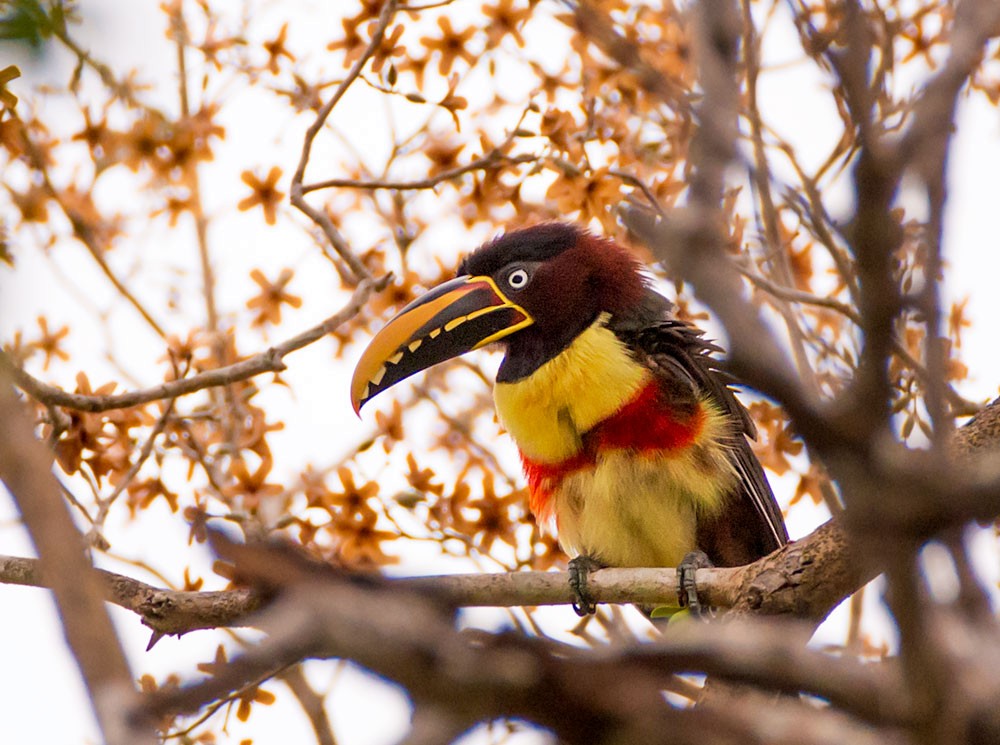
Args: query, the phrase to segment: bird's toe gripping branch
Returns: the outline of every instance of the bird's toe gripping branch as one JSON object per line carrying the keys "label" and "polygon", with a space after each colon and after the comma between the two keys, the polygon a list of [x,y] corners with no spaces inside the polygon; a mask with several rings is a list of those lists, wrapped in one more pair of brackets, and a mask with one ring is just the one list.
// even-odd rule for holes
{"label": "bird's toe gripping branch", "polygon": [[695,574],[698,569],[713,567],[712,563],[704,552],[697,550],[687,553],[678,566],[678,594],[681,607],[687,607],[693,616],[700,617],[707,616],[710,609],[703,605],[698,594]]}
{"label": "bird's toe gripping branch", "polygon": [[601,569],[605,566],[592,557],[580,555],[570,560],[568,564],[568,570],[570,575],[569,583],[575,599],[573,605],[573,610],[582,617],[596,613],[596,604],[588,591],[588,579],[591,572]]}

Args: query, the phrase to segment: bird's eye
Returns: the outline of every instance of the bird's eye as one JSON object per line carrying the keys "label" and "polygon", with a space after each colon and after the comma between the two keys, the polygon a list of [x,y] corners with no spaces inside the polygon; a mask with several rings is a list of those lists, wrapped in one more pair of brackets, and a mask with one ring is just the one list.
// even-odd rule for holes
{"label": "bird's eye", "polygon": [[529,280],[529,276],[527,271],[523,269],[516,269],[507,276],[507,282],[510,287],[514,289],[520,289],[526,286]]}

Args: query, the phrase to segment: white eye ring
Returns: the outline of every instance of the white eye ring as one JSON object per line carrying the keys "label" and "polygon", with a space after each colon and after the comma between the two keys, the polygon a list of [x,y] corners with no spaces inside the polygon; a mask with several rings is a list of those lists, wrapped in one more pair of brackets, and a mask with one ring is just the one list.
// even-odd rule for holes
{"label": "white eye ring", "polygon": [[507,282],[510,287],[514,289],[521,289],[527,285],[529,278],[527,271],[523,269],[516,269],[507,276]]}

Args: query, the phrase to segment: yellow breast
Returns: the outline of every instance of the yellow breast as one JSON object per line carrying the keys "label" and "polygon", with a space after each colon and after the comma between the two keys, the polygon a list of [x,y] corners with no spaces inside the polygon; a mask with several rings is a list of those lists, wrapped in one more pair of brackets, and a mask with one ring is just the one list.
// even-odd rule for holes
{"label": "yellow breast", "polygon": [[606,317],[602,317],[573,341],[568,348],[526,378],[512,383],[497,383],[494,388],[494,399],[499,419],[525,456],[540,463],[557,463],[578,453],[582,443],[582,435],[598,423],[615,413],[634,397],[650,378],[651,372],[632,357],[627,348],[606,325]]}
{"label": "yellow breast", "polygon": [[[702,424],[695,441],[686,447],[645,453],[624,449],[602,450],[594,454],[595,460],[551,479],[542,479],[532,487],[538,490],[536,516],[544,523],[553,518],[561,546],[571,555],[586,554],[612,566],[674,566],[694,547],[698,517],[718,512],[737,479],[723,444],[730,427],[726,417],[711,403],[702,400]],[[522,381],[497,384],[493,391],[499,418],[525,457],[538,464],[560,464],[581,452],[584,434],[622,409],[652,380],[652,372],[636,360],[601,318],[561,353]]]}
{"label": "yellow breast", "polygon": [[686,449],[667,454],[639,455],[620,450],[602,453],[592,468],[582,469],[565,477],[552,493],[552,512],[560,544],[569,555],[588,555],[610,566],[676,566],[686,554],[696,548],[696,529],[699,518],[717,513],[736,481],[736,475],[716,437],[726,427],[722,416],[714,411],[709,418],[705,440]]}

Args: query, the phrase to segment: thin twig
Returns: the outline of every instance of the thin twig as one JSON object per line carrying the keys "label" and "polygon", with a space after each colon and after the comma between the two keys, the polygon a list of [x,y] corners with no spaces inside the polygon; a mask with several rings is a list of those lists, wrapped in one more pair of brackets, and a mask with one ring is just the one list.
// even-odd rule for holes
{"label": "thin twig", "polygon": [[108,497],[99,500],[98,512],[93,521],[92,532],[97,533],[103,530],[104,524],[111,507],[121,494],[131,483],[151,454],[157,438],[164,430],[171,417],[177,398],[169,398],[163,412],[150,432],[140,452],[138,457]]}
{"label": "thin twig", "polygon": [[739,272],[754,285],[769,294],[777,298],[798,304],[821,307],[836,311],[854,323],[860,325],[860,317],[853,307],[830,296],[820,296],[790,287],[780,285],[746,268],[741,268]]}
{"label": "thin twig", "polygon": [[67,202],[62,193],[50,180],[46,156],[31,139],[25,127],[21,137],[32,166],[40,176],[47,195],[57,203],[69,221],[74,235],[83,245],[101,271],[118,292],[140,315],[155,333],[163,339],[167,339],[167,334],[163,327],[120,279],[104,258],[105,249],[88,220],[77,208]]}
{"label": "thin twig", "polygon": [[652,190],[643,180],[631,173],[618,169],[608,169],[608,175],[616,177],[640,190],[646,198],[650,207],[657,211],[661,216],[666,214],[664,208],[656,197]]}
{"label": "thin twig", "polygon": [[88,412],[98,412],[135,406],[159,400],[174,398],[208,388],[240,381],[268,372],[280,372],[286,368],[283,358],[290,353],[317,341],[357,315],[372,293],[383,290],[392,277],[387,275],[379,279],[363,281],[355,290],[347,304],[337,313],[316,326],[243,361],[185,378],[166,382],[150,388],[113,395],[99,396],[69,393],[57,387],[41,382],[14,364],[7,354],[0,350],[0,370],[7,370],[18,387],[40,402]]}
{"label": "thin twig", "polygon": [[300,159],[290,185],[290,202],[309,217],[320,227],[343,260],[349,265],[357,280],[371,279],[371,274],[354,252],[350,248],[327,213],[311,206],[304,198],[303,184],[306,168],[310,158],[313,143],[333,109],[360,74],[365,65],[379,47],[387,27],[396,10],[397,0],[387,0],[382,9],[368,46],[356,62],[305,133]]}
{"label": "thin twig", "polygon": [[[789,287],[783,287],[772,281],[747,269],[741,269],[741,274],[757,287],[771,295],[799,304],[826,308],[841,314],[855,324],[860,326],[860,316],[853,306],[828,296],[819,296]],[[950,415],[955,416],[968,416],[974,414],[982,408],[981,404],[965,399],[949,385],[943,384],[942,392],[950,407]],[[893,352],[908,368],[912,369],[922,383],[929,386],[934,378],[928,369],[915,358],[897,337],[893,344]]]}
{"label": "thin twig", "polygon": [[640,47],[633,41],[626,38],[615,29],[613,19],[602,9],[587,0],[564,0],[573,12],[575,24],[580,33],[623,67],[634,73],[640,86],[669,107],[684,114],[688,113],[690,92],[677,82],[670,80],[659,70],[644,59]]}
{"label": "thin twig", "polygon": [[[779,281],[786,286],[792,284],[792,276],[787,249],[781,240],[780,219],[771,190],[772,174],[763,138],[763,125],[758,103],[758,78],[760,71],[760,38],[756,33],[749,0],[742,0],[742,33],[743,67],[746,83],[746,115],[750,123],[754,165],[750,170],[751,183],[760,205],[758,215],[763,227],[763,237],[767,256]],[[818,392],[819,386],[816,372],[809,362],[803,330],[799,322],[800,318],[788,302],[779,302],[774,306],[784,320],[790,345],[801,380],[813,393]]]}
{"label": "thin twig", "polygon": [[285,683],[299,702],[311,725],[316,736],[317,745],[337,745],[330,720],[326,713],[324,698],[315,691],[309,683],[300,664],[289,668],[275,677]]}
{"label": "thin twig", "polygon": [[927,192],[929,211],[927,230],[927,255],[924,268],[924,285],[920,292],[920,305],[926,328],[925,358],[930,380],[926,385],[926,405],[933,424],[932,444],[938,456],[942,457],[953,425],[945,406],[946,370],[945,339],[942,335],[942,313],[940,295],[940,279],[943,267],[942,248],[945,203],[947,196],[946,179],[949,149],[952,141],[954,118],[960,92],[981,61],[983,50],[988,40],[1000,34],[1000,3],[965,1],[957,4],[948,57],[943,67],[928,84],[914,106],[912,123],[902,144],[903,164],[913,165],[923,181]]}
{"label": "thin twig", "polygon": [[451,180],[470,172],[489,169],[498,165],[514,165],[537,161],[539,156],[528,154],[513,156],[504,155],[498,148],[488,154],[469,163],[434,175],[424,179],[409,181],[344,179],[332,179],[302,186],[302,192],[306,193],[327,188],[349,188],[363,190],[416,190],[431,189],[443,182]]}

